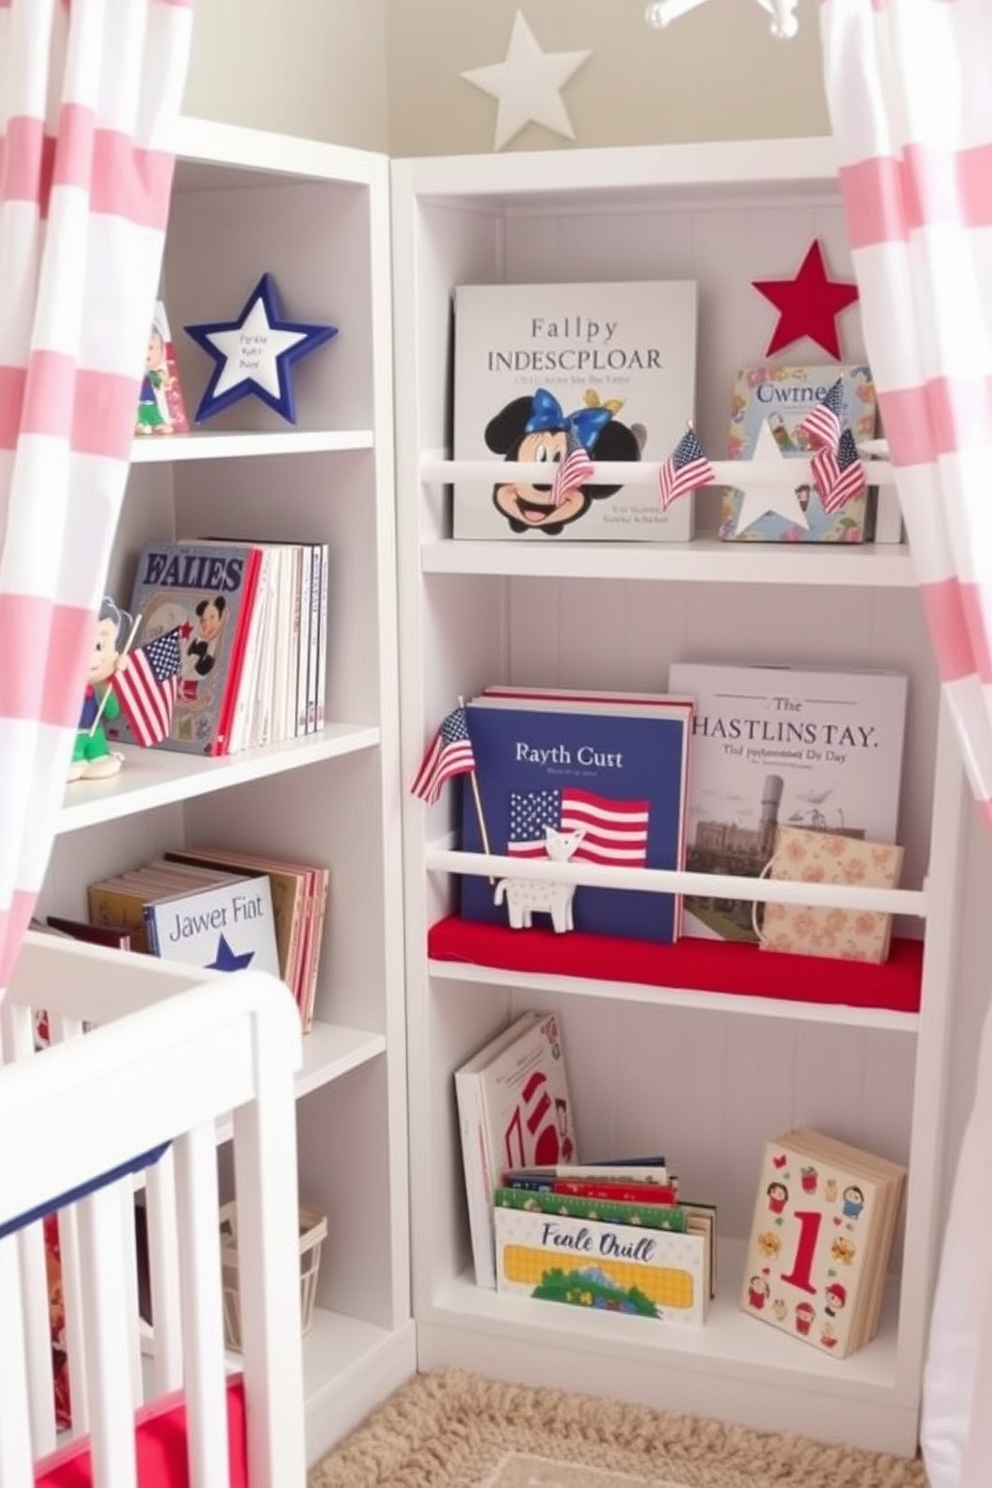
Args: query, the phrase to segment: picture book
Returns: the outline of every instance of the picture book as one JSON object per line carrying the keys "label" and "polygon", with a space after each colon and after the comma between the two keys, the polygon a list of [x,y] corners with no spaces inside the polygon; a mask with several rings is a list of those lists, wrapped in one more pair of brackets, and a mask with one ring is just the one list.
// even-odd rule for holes
{"label": "picture book", "polygon": [[[763,949],[790,953],[807,954],[879,964],[888,958],[893,916],[880,911],[766,902],[761,912],[760,940]],[[904,856],[903,847],[802,828],[778,827],[768,879],[845,884],[861,887],[897,888]]]}
{"label": "picture book", "polygon": [[251,968],[280,976],[270,884],[266,875],[233,879],[229,882],[151,898],[143,910],[150,953],[159,957],[219,971],[229,972]]}
{"label": "picture book", "polygon": [[877,1330],[883,1290],[906,1179],[906,1168],[869,1152],[809,1130],[798,1129],[769,1141],[764,1151],[739,1300],[744,1312],[840,1359],[867,1345]]}
{"label": "picture book", "polygon": [[164,302],[157,300],[149,333],[136,417],[135,434],[139,436],[175,434],[189,432],[189,423],[185,401],[177,366],[171,332]]}
{"label": "picture book", "polygon": [[[253,545],[194,541],[149,543],[140,554],[131,600],[131,613],[142,618],[138,640],[143,643],[179,626],[182,650],[179,686],[169,735],[156,747],[210,755],[227,754],[233,711],[258,582],[260,550]],[[133,743],[124,721],[106,727],[108,736]]]}
{"label": "picture book", "polygon": [[607,1199],[598,1199],[546,1191],[533,1192],[521,1188],[504,1186],[497,1189],[493,1200],[497,1207],[520,1209],[548,1214],[562,1214],[577,1218],[594,1219],[616,1224],[636,1224],[649,1228],[687,1231],[688,1212],[673,1202],[654,1201],[641,1203]]}
{"label": "picture book", "polygon": [[96,927],[128,932],[131,950],[143,953],[149,952],[148,929],[144,915],[145,906],[155,897],[187,892],[194,888],[206,887],[232,882],[236,876],[217,869],[195,868],[169,864],[161,860],[152,860],[137,867],[90,884],[87,889],[87,903],[90,922]]}
{"label": "picture book", "polygon": [[474,1269],[477,1285],[494,1288],[496,1281],[492,1198],[507,1167],[573,1161],[576,1155],[574,1122],[559,1023],[555,1015],[523,1014],[454,1073]]}
{"label": "picture book", "polygon": [[765,491],[774,504],[760,513],[742,489],[726,488],[722,495],[719,533],[722,539],[740,541],[846,543],[867,541],[873,536],[874,494],[867,487],[833,512],[825,509],[808,461],[815,448],[799,425],[841,378],[843,389],[842,428],[850,431],[856,443],[875,436],[877,419],[876,392],[869,366],[832,364],[821,366],[752,366],[737,371],[733,390],[728,454],[731,459],[747,460],[779,451],[784,458],[797,461],[795,483],[773,494],[768,486]]}
{"label": "picture book", "polygon": [[[674,663],[669,670],[669,687],[695,697],[688,813],[687,868],[693,872],[759,877],[771,862],[778,826],[800,827],[878,843],[895,843],[897,834],[907,688],[906,676],[889,672],[811,671],[782,667]],[[751,902],[687,895],[685,907],[685,934],[756,943]]]}
{"label": "picture book", "polygon": [[497,1291],[672,1323],[704,1324],[710,1300],[707,1255],[710,1239],[704,1234],[657,1228],[498,1206],[495,1210]]}
{"label": "picture book", "polygon": [[[520,859],[586,863],[618,868],[679,868],[683,864],[685,811],[692,704],[682,699],[643,695],[627,704],[619,693],[604,699],[549,692],[541,696],[480,695],[466,706],[466,720],[475,760],[474,776],[461,779],[461,847]],[[492,884],[485,876],[461,875],[460,910],[465,919],[508,925],[514,929],[550,928],[557,933],[580,931],[667,943],[678,938],[682,909],[678,895],[587,886],[562,881],[505,877]]]}
{"label": "picture book", "polygon": [[319,960],[322,947],[329,888],[329,869],[320,865],[295,862],[238,849],[209,846],[195,846],[188,849],[174,850],[165,855],[169,860],[190,864],[213,864],[230,872],[267,874],[271,888],[280,974],[292,991],[299,1007],[304,1034],[311,1031]]}
{"label": "picture book", "polygon": [[[454,459],[488,462],[494,469],[488,479],[460,477],[454,483],[453,534],[457,539],[644,541],[685,541],[692,535],[693,498],[685,496],[663,513],[655,478],[628,485],[588,475],[588,462],[665,461],[694,415],[697,291],[692,280],[613,283],[459,285],[454,296]],[[500,461],[548,464],[548,480],[500,478]]]}

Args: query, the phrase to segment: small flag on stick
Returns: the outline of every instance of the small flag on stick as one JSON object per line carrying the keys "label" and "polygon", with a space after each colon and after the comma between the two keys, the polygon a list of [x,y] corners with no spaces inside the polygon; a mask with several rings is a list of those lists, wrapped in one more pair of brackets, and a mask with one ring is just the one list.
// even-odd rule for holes
{"label": "small flag on stick", "polygon": [[836,451],[831,447],[826,447],[816,452],[810,462],[811,470],[825,512],[834,513],[865,489],[866,480],[863,466],[859,457],[852,432],[847,428],[840,436]]}
{"label": "small flag on stick", "polygon": [[593,476],[595,468],[584,446],[574,432],[570,430],[567,436],[566,458],[557,464],[552,488],[551,501],[554,507],[560,506],[569,492],[579,489]]}
{"label": "small flag on stick", "polygon": [[844,400],[843,379],[838,379],[830,388],[822,399],[799,425],[797,431],[806,434],[813,446],[826,446],[836,452],[841,435]]}
{"label": "small flag on stick", "polygon": [[661,509],[665,512],[675,500],[701,487],[714,482],[714,472],[693,429],[689,427],[669,457],[659,468],[658,481]]}
{"label": "small flag on stick", "polygon": [[177,692],[181,656],[180,647],[180,627],[175,627],[129,653],[126,666],[115,674],[112,683],[131,731],[138,743],[146,747],[156,744],[169,733]]}
{"label": "small flag on stick", "polygon": [[446,716],[424,758],[411,789],[413,795],[432,805],[439,799],[442,787],[449,778],[475,770],[475,758],[468,730],[465,709],[460,706]]}

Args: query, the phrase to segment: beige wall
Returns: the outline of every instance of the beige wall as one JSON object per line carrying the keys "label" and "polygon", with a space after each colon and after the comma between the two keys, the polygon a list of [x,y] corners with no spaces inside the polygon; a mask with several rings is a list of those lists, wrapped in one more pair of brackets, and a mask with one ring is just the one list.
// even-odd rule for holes
{"label": "beige wall", "polygon": [[[395,155],[490,152],[493,146],[497,101],[460,78],[460,72],[503,60],[515,11],[521,9],[543,52],[589,50],[592,54],[561,93],[579,145],[593,146],[829,133],[820,59],[817,0],[799,0],[800,35],[785,43],[770,36],[767,13],[750,0],[714,0],[660,32],[646,26],[644,0],[403,0],[388,0],[390,152]],[[569,148],[569,139],[530,124],[505,149]]]}
{"label": "beige wall", "polygon": [[386,90],[385,0],[196,0],[191,58],[183,107],[186,114],[381,151],[388,149]]}
{"label": "beige wall", "polygon": [[[751,0],[713,0],[661,33],[644,23],[645,0],[197,0],[192,53],[184,106],[190,114],[403,155],[492,151],[497,102],[459,77],[466,70],[503,61],[515,11],[521,9],[544,52],[588,50],[592,55],[561,93],[580,146],[828,133],[829,126],[821,78],[817,0],[799,0],[800,33],[792,42],[778,42],[769,35],[767,14]],[[567,138],[530,124],[505,149],[569,148]]]}

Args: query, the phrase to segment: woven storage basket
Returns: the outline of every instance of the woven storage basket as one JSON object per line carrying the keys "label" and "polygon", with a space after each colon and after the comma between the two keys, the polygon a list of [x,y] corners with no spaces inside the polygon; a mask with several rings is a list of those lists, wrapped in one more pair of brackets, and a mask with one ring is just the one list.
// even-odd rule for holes
{"label": "woven storage basket", "polygon": [[[239,1257],[237,1245],[237,1204],[232,1202],[222,1206],[220,1212],[220,1227],[225,1343],[229,1349],[240,1351],[242,1346],[239,1280]],[[322,1247],[328,1228],[326,1217],[313,1209],[301,1207],[299,1211],[299,1242],[301,1269],[301,1329],[305,1333],[312,1327]]]}

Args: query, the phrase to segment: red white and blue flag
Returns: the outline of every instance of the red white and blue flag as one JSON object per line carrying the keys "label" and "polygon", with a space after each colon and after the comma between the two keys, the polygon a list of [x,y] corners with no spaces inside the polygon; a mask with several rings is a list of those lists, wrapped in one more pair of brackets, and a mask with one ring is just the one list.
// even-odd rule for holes
{"label": "red white and blue flag", "polygon": [[864,469],[858,454],[853,434],[846,428],[840,436],[836,451],[828,446],[817,451],[811,458],[810,465],[814,481],[819,491],[824,512],[833,513],[864,491],[866,484]]}
{"label": "red white and blue flag", "polygon": [[113,684],[130,729],[136,741],[146,747],[153,746],[169,734],[177,695],[181,655],[180,630],[178,626],[129,653],[126,666],[115,674]]}
{"label": "red white and blue flag", "polygon": [[659,468],[658,483],[661,508],[665,512],[675,500],[715,481],[714,472],[693,429],[689,427],[668,458]]}
{"label": "red white and blue flag", "polygon": [[569,492],[577,490],[590,480],[594,473],[595,468],[585,447],[573,432],[569,430],[565,459],[556,465],[551,497],[552,506],[557,507],[566,499]]}
{"label": "red white and blue flag", "polygon": [[546,858],[545,833],[548,827],[565,834],[581,830],[583,835],[571,859],[611,866],[642,867],[646,865],[649,822],[649,802],[645,800],[614,800],[572,787],[511,793],[508,856],[522,858]]}
{"label": "red white and blue flag", "polygon": [[827,446],[836,452],[841,435],[844,406],[844,390],[843,379],[837,379],[822,399],[798,426],[797,432],[803,432],[815,447]]}
{"label": "red white and blue flag", "polygon": [[446,716],[426,753],[411,789],[413,795],[431,804],[437,803],[444,784],[449,778],[475,770],[474,752],[468,730],[465,708],[458,707]]}

